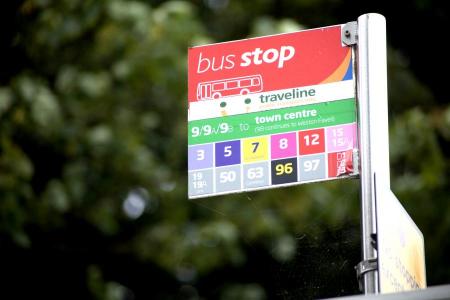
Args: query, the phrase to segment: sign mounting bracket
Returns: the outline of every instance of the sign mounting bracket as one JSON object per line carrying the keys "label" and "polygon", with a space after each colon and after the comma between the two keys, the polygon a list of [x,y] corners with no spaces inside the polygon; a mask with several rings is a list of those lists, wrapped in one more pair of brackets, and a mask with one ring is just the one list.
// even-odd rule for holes
{"label": "sign mounting bracket", "polygon": [[372,258],[370,259],[364,260],[357,264],[355,267],[356,272],[360,290],[364,289],[363,288],[363,286],[362,279],[365,273],[376,271],[378,270],[378,259],[376,258]]}
{"label": "sign mounting bracket", "polygon": [[342,28],[341,35],[341,39],[342,43],[348,46],[351,46],[356,44],[357,43],[357,39],[358,25],[356,21],[352,21],[345,24]]}

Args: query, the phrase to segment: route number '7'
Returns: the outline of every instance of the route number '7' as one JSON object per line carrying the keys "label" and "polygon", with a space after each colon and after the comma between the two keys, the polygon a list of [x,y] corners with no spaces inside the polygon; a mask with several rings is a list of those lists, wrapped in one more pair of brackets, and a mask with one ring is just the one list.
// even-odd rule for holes
{"label": "route number '7'", "polygon": [[255,148],[253,148],[252,153],[255,153],[257,151],[259,144],[259,142],[254,142],[250,144]]}

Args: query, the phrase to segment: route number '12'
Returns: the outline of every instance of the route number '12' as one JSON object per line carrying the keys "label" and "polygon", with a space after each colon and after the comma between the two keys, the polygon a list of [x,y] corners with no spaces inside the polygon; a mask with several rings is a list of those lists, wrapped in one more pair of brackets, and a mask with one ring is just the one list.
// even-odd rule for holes
{"label": "route number '12'", "polygon": [[324,128],[319,128],[321,129],[316,129],[304,131],[299,131],[299,155],[306,155],[320,153],[325,152],[325,147]]}
{"label": "route number '12'", "polygon": [[305,135],[304,137],[306,146],[317,145],[319,145],[319,138],[320,138],[319,134],[312,134],[310,135]]}

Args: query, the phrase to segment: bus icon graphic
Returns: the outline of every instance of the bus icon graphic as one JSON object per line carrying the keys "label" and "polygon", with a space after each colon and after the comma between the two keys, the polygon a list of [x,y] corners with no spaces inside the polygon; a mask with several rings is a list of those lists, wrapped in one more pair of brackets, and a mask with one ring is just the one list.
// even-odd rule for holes
{"label": "bus icon graphic", "polygon": [[261,92],[263,89],[263,83],[261,75],[252,75],[246,76],[212,81],[204,82],[200,82],[197,87],[197,100],[209,100],[218,99],[223,97],[227,97],[241,95],[245,95],[253,93]]}

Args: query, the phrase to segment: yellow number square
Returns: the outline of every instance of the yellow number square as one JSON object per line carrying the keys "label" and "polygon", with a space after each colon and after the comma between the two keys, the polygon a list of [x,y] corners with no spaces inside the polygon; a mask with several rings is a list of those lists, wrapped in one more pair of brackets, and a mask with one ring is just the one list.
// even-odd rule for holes
{"label": "yellow number square", "polygon": [[255,138],[243,139],[243,163],[247,163],[265,160],[268,160],[269,149],[268,138],[266,137],[257,137]]}

